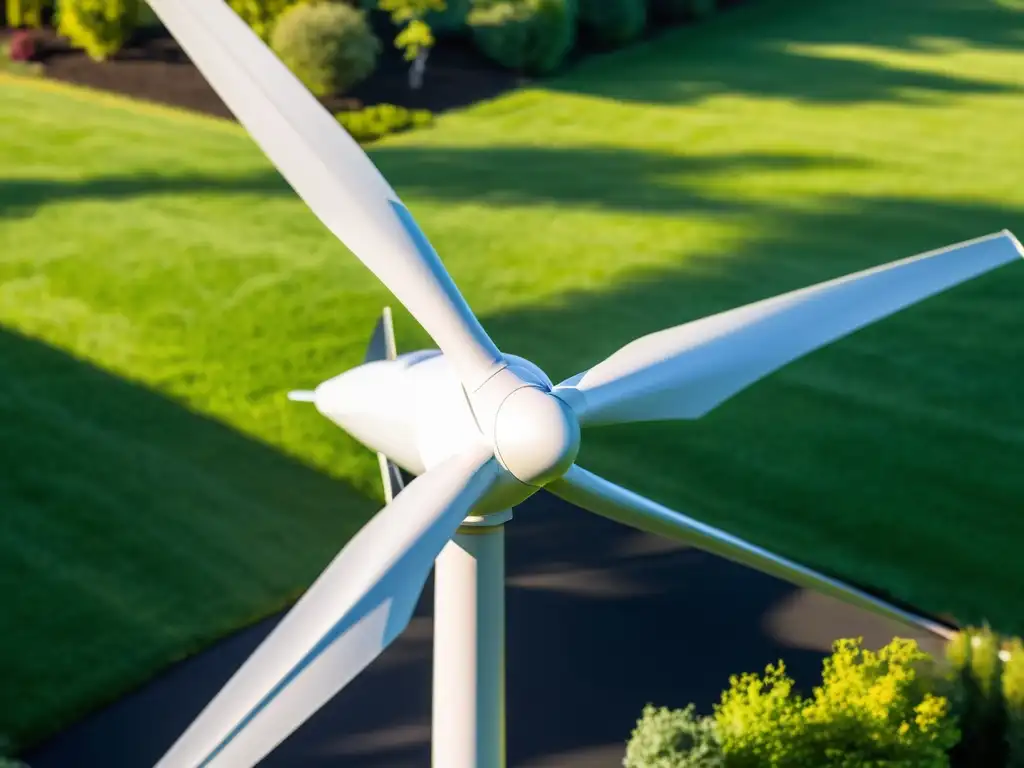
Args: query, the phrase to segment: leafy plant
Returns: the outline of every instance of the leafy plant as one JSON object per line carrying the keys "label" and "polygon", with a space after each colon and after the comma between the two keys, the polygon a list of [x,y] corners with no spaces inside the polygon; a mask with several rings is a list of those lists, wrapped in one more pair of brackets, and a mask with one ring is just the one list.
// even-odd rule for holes
{"label": "leafy plant", "polygon": [[426,110],[411,110],[391,104],[379,104],[356,111],[339,113],[335,117],[354,139],[361,143],[366,143],[390,134],[430,125],[433,121],[433,114]]}
{"label": "leafy plant", "polygon": [[26,30],[19,30],[12,34],[7,47],[7,56],[11,62],[29,62],[33,60],[37,53],[37,49],[35,37],[32,33]]}
{"label": "leafy plant", "polygon": [[139,0],[59,0],[59,33],[65,36],[76,46],[82,49],[94,60],[104,61],[121,49],[137,27],[139,11]]}
{"label": "leafy plant", "polygon": [[602,45],[613,46],[621,45],[637,39],[644,31],[647,21],[647,0],[577,0],[578,4],[580,25],[586,30],[596,42]]}
{"label": "leafy plant", "polygon": [[486,56],[506,68],[535,75],[547,74],[554,71],[562,64],[576,41],[576,11],[575,0],[508,0],[479,7],[470,14],[469,21],[477,47]]}
{"label": "leafy plant", "polygon": [[277,20],[288,10],[304,2],[306,0],[227,0],[228,4],[235,12],[244,21],[265,41],[269,41]]}
{"label": "leafy plant", "polygon": [[342,93],[369,76],[375,68],[381,45],[367,23],[363,11],[342,3],[317,2],[296,5],[285,12],[275,24],[271,40],[271,47],[286,66],[317,96]]}
{"label": "leafy plant", "polygon": [[716,9],[718,5],[717,0],[651,0],[650,11],[652,16],[670,21],[677,21],[689,19],[699,19],[711,15]]}
{"label": "leafy plant", "polygon": [[429,53],[435,42],[432,30],[425,18],[429,12],[440,13],[446,9],[445,0],[379,0],[379,8],[389,13],[393,22],[401,28],[394,41],[396,47],[404,53],[406,60],[413,62],[409,74],[410,88],[417,89],[421,87]]}
{"label": "leafy plant", "polygon": [[693,704],[681,710],[656,708],[649,703],[644,709],[627,745],[626,755],[623,761],[624,768],[719,768],[724,765],[723,758],[714,720],[696,717]]}
{"label": "leafy plant", "polygon": [[11,27],[31,27],[38,28],[43,26],[43,12],[49,4],[46,0],[6,0],[6,9],[7,24]]}
{"label": "leafy plant", "polygon": [[997,635],[987,628],[981,629],[971,628],[957,634],[947,646],[947,658],[952,667],[953,686],[949,695],[964,736],[954,751],[954,757],[960,762],[981,768],[989,766],[1003,766],[1006,758],[1006,710],[1003,702],[1001,644]]}
{"label": "leafy plant", "polygon": [[897,639],[877,652],[865,650],[859,640],[841,640],[834,645],[832,655],[825,660],[821,685],[808,697],[798,696],[783,663],[768,666],[764,674],[735,675],[714,710],[713,723],[699,724],[690,712],[646,709],[629,746],[635,751],[627,753],[626,768],[674,768],[706,765],[695,761],[698,754],[708,760],[716,759],[711,743],[719,745],[721,762],[706,764],[734,768],[861,768],[868,765],[889,768],[948,768],[948,751],[961,737],[947,698],[937,693],[940,681],[927,670],[928,657],[913,641]]}
{"label": "leafy plant", "polygon": [[1007,760],[1007,768],[1024,768],[1024,641],[1018,638],[1012,641],[1007,649],[1009,654],[1003,669],[1002,691],[1007,713],[1007,735],[1006,739],[1008,751]]}

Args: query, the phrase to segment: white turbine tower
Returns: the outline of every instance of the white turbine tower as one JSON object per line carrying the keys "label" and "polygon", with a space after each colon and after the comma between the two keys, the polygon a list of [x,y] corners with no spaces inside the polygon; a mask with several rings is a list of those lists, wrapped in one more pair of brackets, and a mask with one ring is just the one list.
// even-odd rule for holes
{"label": "white turbine tower", "polygon": [[928,626],[928,621],[625,490],[575,465],[583,427],[638,421],[698,418],[774,370],[873,322],[1021,256],[1021,246],[1009,232],[998,233],[750,305],[640,338],[591,368],[555,386],[536,365],[500,351],[479,323],[407,210],[361,149],[223,0],[148,0],[156,13],[248,132],[319,219],[372,271],[421,324],[441,349],[368,362],[305,393],[321,412],[383,457],[418,477],[360,530],[159,762],[159,768],[248,768],[256,764],[375,659],[405,629],[436,559],[435,670],[433,755],[435,768],[496,768],[504,765],[503,527],[513,508],[543,487],[583,508],[637,529],[673,538],[898,620]]}

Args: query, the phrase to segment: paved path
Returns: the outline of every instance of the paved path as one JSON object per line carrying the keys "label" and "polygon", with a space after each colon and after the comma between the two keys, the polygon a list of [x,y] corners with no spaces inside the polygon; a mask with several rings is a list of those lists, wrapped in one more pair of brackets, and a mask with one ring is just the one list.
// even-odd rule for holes
{"label": "paved path", "polygon": [[[509,767],[514,768],[617,768],[634,722],[646,701],[678,707],[692,701],[707,712],[732,673],[758,670],[783,657],[799,682],[811,683],[819,672],[822,653],[836,637],[860,635],[877,647],[897,633],[917,637],[934,649],[934,640],[695,550],[680,547],[602,520],[541,492],[522,507],[508,529],[507,672]],[[356,680],[262,763],[260,768],[425,768],[429,766],[432,590],[429,584],[409,630]],[[26,757],[33,768],[149,768],[274,625],[276,617],[240,633],[172,669],[146,687],[85,720]]]}

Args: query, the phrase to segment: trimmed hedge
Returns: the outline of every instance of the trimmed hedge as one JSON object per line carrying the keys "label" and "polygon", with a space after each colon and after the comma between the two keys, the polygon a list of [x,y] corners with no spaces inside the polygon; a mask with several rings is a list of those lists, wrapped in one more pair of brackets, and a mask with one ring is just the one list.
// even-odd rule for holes
{"label": "trimmed hedge", "polygon": [[470,14],[469,22],[477,48],[487,57],[506,68],[533,75],[547,74],[559,69],[576,42],[576,15],[575,0],[507,0],[479,7]]}
{"label": "trimmed hedge", "polygon": [[284,64],[300,79],[313,94],[322,97],[331,94],[341,94],[370,75],[375,68],[381,46],[366,21],[364,11],[342,3],[325,2],[295,5],[284,13],[275,23],[271,39],[271,47]]}
{"label": "trimmed hedge", "polygon": [[411,110],[391,104],[380,104],[355,111],[338,113],[335,117],[339,122],[357,142],[366,143],[390,134],[427,126],[433,123],[433,114],[426,110]]}

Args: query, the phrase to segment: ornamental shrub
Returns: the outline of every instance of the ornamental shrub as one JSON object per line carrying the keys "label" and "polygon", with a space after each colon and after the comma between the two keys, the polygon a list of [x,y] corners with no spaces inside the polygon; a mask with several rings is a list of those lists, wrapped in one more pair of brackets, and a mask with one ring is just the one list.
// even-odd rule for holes
{"label": "ornamental shrub", "polygon": [[318,97],[342,93],[369,76],[375,68],[381,45],[367,23],[364,12],[346,4],[330,2],[317,2],[296,5],[285,12],[275,24],[270,46],[286,66]]}
{"label": "ornamental shrub", "polygon": [[1007,735],[1006,740],[1008,752],[1007,759],[1007,768],[1024,768],[1024,641],[1019,638],[1012,640],[1007,649],[1010,655],[1003,667],[1002,691],[1006,708],[1007,722]]}
{"label": "ornamental shrub", "polygon": [[335,117],[354,139],[361,143],[369,142],[390,134],[430,125],[433,121],[433,114],[426,110],[410,110],[391,104],[380,104],[356,111],[339,113]]}
{"label": "ornamental shrub", "polygon": [[38,28],[43,26],[43,13],[49,4],[48,0],[6,0],[6,23],[11,27],[29,27]]}
{"label": "ornamental shrub", "polygon": [[7,53],[9,60],[17,62],[27,62],[31,61],[36,57],[37,49],[35,38],[33,34],[27,30],[17,30],[12,34],[7,47]]}
{"label": "ornamental shrub", "polygon": [[562,64],[575,43],[576,35],[576,0],[506,0],[480,6],[470,14],[469,21],[475,43],[483,54],[502,66],[512,70],[537,75],[552,73]]}
{"label": "ornamental shrub", "polygon": [[139,12],[139,0],[60,0],[58,8],[59,15],[58,32],[69,39],[73,45],[82,49],[94,60],[102,61],[116,53],[123,47],[137,27]]}
{"label": "ornamental shrub", "polygon": [[952,668],[952,687],[949,693],[954,714],[958,719],[963,736],[953,753],[956,762],[978,768],[1004,765],[1006,757],[1006,709],[1004,705],[1002,685],[1003,664],[1000,658],[1000,638],[990,630],[970,628],[955,635],[947,646],[947,658]]}
{"label": "ornamental shrub", "polygon": [[659,709],[648,703],[631,735],[623,762],[624,768],[723,768],[724,762],[714,719],[695,717],[693,704],[682,710]]}
{"label": "ornamental shrub", "polygon": [[647,0],[577,0],[580,25],[594,41],[603,46],[619,46],[639,38],[645,29],[647,21]]}
{"label": "ornamental shrub", "polygon": [[265,42],[269,42],[276,22],[286,11],[304,2],[304,0],[226,0],[228,4],[242,20],[246,22]]}

